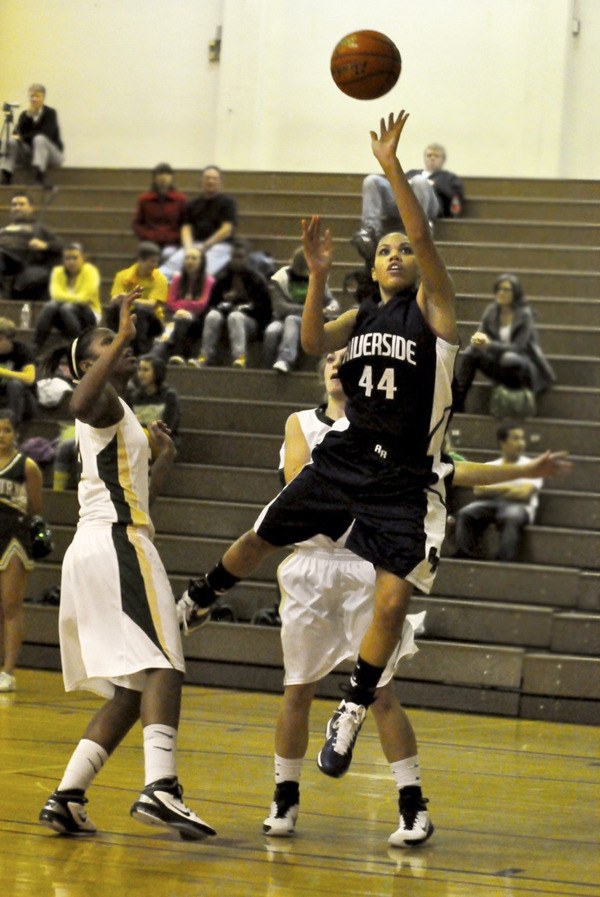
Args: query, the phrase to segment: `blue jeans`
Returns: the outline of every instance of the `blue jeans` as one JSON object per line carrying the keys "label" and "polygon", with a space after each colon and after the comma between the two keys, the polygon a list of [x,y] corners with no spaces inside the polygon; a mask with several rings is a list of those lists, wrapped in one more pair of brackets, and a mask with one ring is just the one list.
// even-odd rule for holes
{"label": "blue jeans", "polygon": [[[224,242],[220,242],[209,248],[206,252],[206,274],[213,276],[221,270],[230,261],[232,248],[230,243]],[[176,273],[181,273],[185,254],[185,248],[178,248],[160,265],[159,270],[166,278],[170,283]]]}
{"label": "blue jeans", "polygon": [[[383,175],[374,174],[365,177],[362,187],[362,226],[374,228],[377,233],[381,234],[397,227],[401,221],[390,183]],[[439,217],[442,210],[435,190],[426,178],[421,175],[415,175],[410,180],[411,186],[428,220],[432,221]]]}
{"label": "blue jeans", "polygon": [[283,320],[274,320],[267,327],[264,334],[263,351],[264,363],[266,367],[272,366],[275,361],[284,361],[292,367],[297,360],[300,344],[300,338],[301,316],[290,314]]}
{"label": "blue jeans", "polygon": [[201,354],[209,363],[213,360],[225,326],[227,326],[232,360],[236,359],[246,355],[248,341],[255,340],[258,335],[258,325],[255,319],[251,318],[242,311],[233,310],[228,315],[222,314],[218,309],[214,308],[208,311],[204,320],[204,325],[201,348]]}
{"label": "blue jeans", "polygon": [[498,559],[512,561],[516,559],[521,545],[524,527],[529,523],[529,516],[526,506],[519,502],[497,499],[476,500],[460,510],[456,515],[455,542],[457,554],[469,557],[476,556],[480,539],[489,525],[495,524],[499,530],[500,540]]}

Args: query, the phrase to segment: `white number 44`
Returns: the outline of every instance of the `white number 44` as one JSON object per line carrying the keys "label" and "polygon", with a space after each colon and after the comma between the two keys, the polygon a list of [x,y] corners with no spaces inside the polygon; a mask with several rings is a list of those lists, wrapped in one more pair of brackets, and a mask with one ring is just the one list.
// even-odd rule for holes
{"label": "white number 44", "polygon": [[[393,368],[386,368],[375,388],[385,393],[386,399],[393,399],[397,388],[394,382],[395,376],[395,372]],[[370,397],[373,391],[373,368],[367,364],[364,368],[358,385],[364,388],[366,396]]]}

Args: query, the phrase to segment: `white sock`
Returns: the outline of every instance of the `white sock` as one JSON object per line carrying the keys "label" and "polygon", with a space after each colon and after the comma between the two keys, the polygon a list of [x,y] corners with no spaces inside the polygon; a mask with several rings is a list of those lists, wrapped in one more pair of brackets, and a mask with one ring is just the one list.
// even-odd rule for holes
{"label": "white sock", "polygon": [[94,778],[101,769],[108,758],[106,750],[96,742],[86,739],[81,739],[70,758],[62,779],[58,787],[59,791],[67,791],[75,789],[86,791]]}
{"label": "white sock", "polygon": [[275,781],[277,785],[285,781],[300,782],[302,767],[304,762],[304,758],[294,759],[290,759],[282,758],[276,754],[274,755],[275,765]]}
{"label": "white sock", "polygon": [[415,756],[400,760],[390,764],[390,768],[399,791],[404,787],[412,785],[420,786],[421,782],[420,775],[419,756]]}
{"label": "white sock", "polygon": [[161,724],[152,724],[143,728],[143,737],[145,772],[145,786],[160,779],[176,777],[176,748],[177,730],[169,726]]}

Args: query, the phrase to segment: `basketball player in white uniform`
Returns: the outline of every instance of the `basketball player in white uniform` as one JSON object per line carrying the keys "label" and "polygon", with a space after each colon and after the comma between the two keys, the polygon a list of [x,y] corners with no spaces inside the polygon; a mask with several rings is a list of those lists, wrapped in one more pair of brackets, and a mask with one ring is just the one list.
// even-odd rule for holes
{"label": "basketball player in white uniform", "polygon": [[[135,336],[135,318],[129,310],[139,295],[138,288],[123,298],[118,334],[102,327],[86,332],[72,344],[70,359],[73,376],[78,382],[71,401],[82,468],[79,490],[80,516],[76,534],[65,555],[62,572],[59,624],[62,665],[66,691],[84,687],[109,699],[94,715],[68,764],[60,784],[40,811],[40,821],[61,834],[91,834],[97,830],[85,812],[85,790],[138,718],[142,718],[146,786],[131,808],[131,815],[143,823],[171,827],[185,839],[202,839],[216,832],[184,804],[176,770],[176,743],[184,663],[174,601],[167,576],[153,543],[153,529],[149,514],[148,468],[150,448],[144,431],[122,396],[137,364],[129,345]],[[149,429],[156,453],[152,489],[171,465],[175,451],[164,424],[156,421]]]}
{"label": "basketball player in white uniform", "polygon": [[[361,640],[372,616],[375,573],[373,565],[344,548],[344,536],[336,541],[324,535],[318,535],[297,545],[294,552],[278,568],[278,578],[281,594],[282,642],[285,674],[283,699],[278,717],[275,738],[275,791],[269,817],[262,823],[265,835],[280,837],[293,835],[299,809],[299,782],[308,742],[309,714],[317,683],[343,661],[357,656]],[[413,635],[423,620],[425,613],[407,616],[400,641],[381,677],[373,710],[382,746],[398,789],[420,787],[416,740],[409,718],[398,701],[392,679],[400,657],[411,657],[417,650]],[[326,405],[292,414],[287,422],[285,440],[281,450],[280,467],[288,483],[310,459],[311,452],[336,421],[345,419],[345,396],[337,372],[345,350],[327,355],[322,366],[327,396]],[[389,844],[396,846],[420,843],[432,834],[433,826],[425,811],[419,819],[401,816],[399,827],[389,838]]]}

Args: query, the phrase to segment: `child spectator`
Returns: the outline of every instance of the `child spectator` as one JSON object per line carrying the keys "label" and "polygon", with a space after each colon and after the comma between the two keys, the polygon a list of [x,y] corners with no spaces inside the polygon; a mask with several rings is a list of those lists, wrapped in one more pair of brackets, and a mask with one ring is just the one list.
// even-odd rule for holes
{"label": "child spectator", "polygon": [[[301,318],[308,287],[308,270],[302,246],[295,250],[289,265],[283,267],[274,273],[269,282],[271,294],[273,320],[269,324],[264,332],[263,355],[265,366],[271,367],[279,373],[286,374],[292,370],[296,362],[300,347],[300,334]],[[327,320],[335,318],[339,312],[339,305],[327,289],[324,300]]]}
{"label": "child spectator", "polygon": [[138,359],[137,370],[134,385],[129,388],[127,395],[127,400],[141,425],[146,429],[154,420],[162,420],[170,430],[170,435],[172,439],[176,438],[180,420],[180,407],[179,398],[176,390],[166,384],[166,365],[162,360],[152,355],[147,355]]}
{"label": "child spectator", "polygon": [[261,338],[271,316],[271,304],[268,283],[248,262],[248,248],[245,242],[239,239],[234,241],[231,260],[218,277],[212,290],[208,310],[205,317],[200,357],[196,361],[197,367],[213,363],[220,338],[226,325],[228,333],[233,367],[246,368],[247,342]]}
{"label": "child spectator", "polygon": [[206,256],[199,248],[191,247],[185,251],[183,271],[175,275],[169,287],[167,307],[173,318],[160,341],[155,344],[152,354],[177,364],[182,364],[193,356],[194,348],[202,334],[205,314],[214,282],[214,278],[206,273]]}

